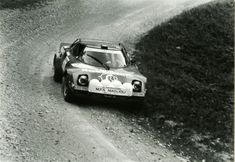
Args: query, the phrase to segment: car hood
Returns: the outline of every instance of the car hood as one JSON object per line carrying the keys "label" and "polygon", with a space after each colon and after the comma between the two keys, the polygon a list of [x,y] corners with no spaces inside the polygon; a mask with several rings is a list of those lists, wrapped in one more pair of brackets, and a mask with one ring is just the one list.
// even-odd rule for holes
{"label": "car hood", "polygon": [[127,83],[126,82],[130,83],[134,80],[139,80],[143,82],[144,84],[147,80],[146,77],[143,76],[138,70],[136,66],[130,66],[122,68],[111,68],[108,70],[107,70],[102,67],[97,67],[89,65],[82,63],[73,63],[71,66],[71,68],[67,69],[67,72],[72,74],[75,80],[78,76],[82,74],[84,74],[88,75],[89,79],[89,80],[94,79],[102,80],[106,79],[113,80],[111,79],[118,80],[123,83]]}

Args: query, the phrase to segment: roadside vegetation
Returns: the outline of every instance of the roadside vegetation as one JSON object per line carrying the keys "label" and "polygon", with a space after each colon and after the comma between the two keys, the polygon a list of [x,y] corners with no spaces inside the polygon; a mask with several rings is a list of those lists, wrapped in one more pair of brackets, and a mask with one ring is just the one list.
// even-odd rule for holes
{"label": "roadside vegetation", "polygon": [[[172,140],[172,143],[181,143],[182,145],[193,146],[197,141],[201,144],[198,148],[203,153],[194,156],[201,160],[204,156],[209,158],[213,151],[207,151],[200,147],[206,145],[207,149],[211,148],[217,152],[233,152],[233,94],[234,86],[233,82],[234,70],[233,72],[234,64],[234,1],[224,1],[222,2],[213,2],[185,12],[156,27],[142,37],[140,41],[136,44],[135,56],[141,72],[147,76],[148,80],[148,92],[145,105],[145,114],[149,117],[153,127],[158,131],[167,131],[169,136],[165,135],[168,140]],[[203,137],[192,138],[194,131],[203,136]],[[191,155],[196,150],[192,147],[189,151]],[[218,158],[214,157],[213,161]],[[171,126],[167,128],[165,125]],[[183,132],[181,128],[184,128]]]}
{"label": "roadside vegetation", "polygon": [[0,3],[0,9],[15,9],[17,8],[28,9],[36,7],[42,6],[42,4],[44,4],[49,0],[1,0]]}

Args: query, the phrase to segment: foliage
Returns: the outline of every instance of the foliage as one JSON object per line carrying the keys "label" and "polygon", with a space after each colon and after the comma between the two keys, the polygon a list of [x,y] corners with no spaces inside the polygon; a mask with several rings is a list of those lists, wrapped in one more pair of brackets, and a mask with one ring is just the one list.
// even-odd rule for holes
{"label": "foliage", "polygon": [[223,3],[212,3],[187,11],[180,15],[173,18],[169,21],[158,26],[153,29],[142,38],[136,45],[136,58],[140,65],[140,71],[148,77],[148,92],[146,102],[147,112],[153,119],[155,112],[164,114],[170,119],[185,123],[188,126],[193,127],[202,131],[211,131],[215,137],[219,137],[225,140],[232,139],[233,117],[233,67],[234,53],[233,2],[225,2]]}
{"label": "foliage", "polygon": [[33,8],[39,6],[40,6],[48,0],[1,0],[0,3],[0,9],[5,9],[7,8],[12,9],[21,8],[26,9]]}

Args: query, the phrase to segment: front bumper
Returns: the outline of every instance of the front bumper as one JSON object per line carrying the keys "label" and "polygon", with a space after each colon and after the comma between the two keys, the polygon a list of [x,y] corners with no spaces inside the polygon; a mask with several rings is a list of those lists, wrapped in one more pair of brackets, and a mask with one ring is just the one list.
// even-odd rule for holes
{"label": "front bumper", "polygon": [[89,92],[88,89],[89,88],[83,87],[79,87],[79,88],[72,85],[70,86],[69,87],[74,95],[74,96],[81,97],[88,97],[92,99],[99,100],[107,100],[112,101],[129,102],[143,102],[145,97],[143,95],[129,96],[121,96],[105,94]]}

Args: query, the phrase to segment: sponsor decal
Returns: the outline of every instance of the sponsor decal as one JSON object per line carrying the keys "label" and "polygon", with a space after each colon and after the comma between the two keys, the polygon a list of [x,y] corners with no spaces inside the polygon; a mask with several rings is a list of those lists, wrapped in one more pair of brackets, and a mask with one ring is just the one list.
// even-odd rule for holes
{"label": "sponsor decal", "polygon": [[115,88],[105,87],[96,87],[96,91],[105,93],[110,94],[126,94],[126,91],[119,88]]}
{"label": "sponsor decal", "polygon": [[94,79],[90,80],[88,91],[91,92],[103,94],[117,95],[122,96],[131,96],[132,94],[132,87],[131,83],[123,83],[123,84],[119,81],[118,77],[112,74],[100,74],[102,75],[98,76],[98,79]]}

